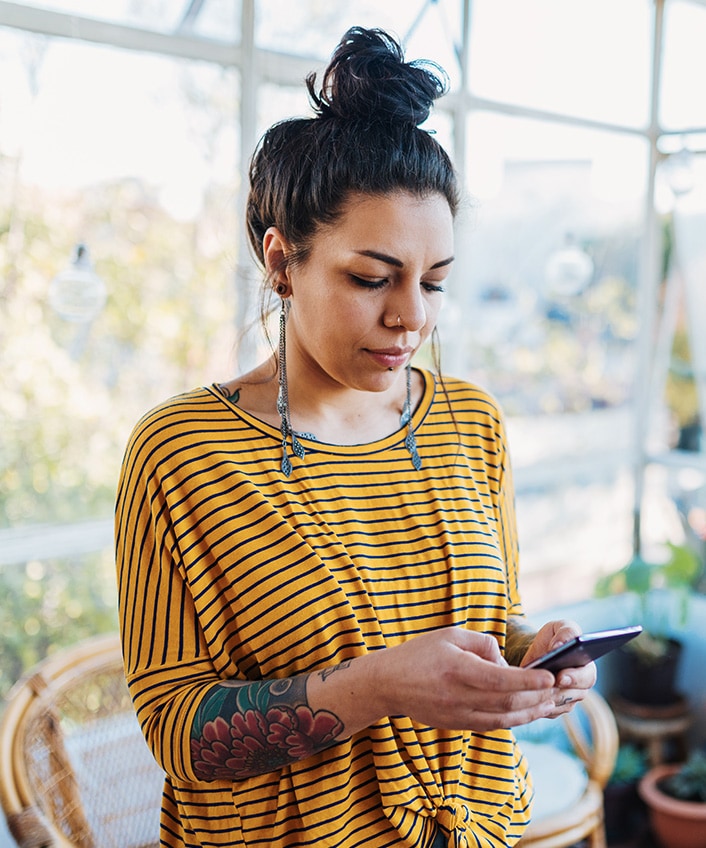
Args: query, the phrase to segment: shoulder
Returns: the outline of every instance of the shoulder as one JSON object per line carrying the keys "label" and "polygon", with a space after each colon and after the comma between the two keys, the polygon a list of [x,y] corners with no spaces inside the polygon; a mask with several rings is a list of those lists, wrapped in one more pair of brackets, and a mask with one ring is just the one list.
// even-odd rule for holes
{"label": "shoulder", "polygon": [[228,415],[228,411],[217,391],[206,387],[201,387],[172,397],[155,406],[141,417],[134,427],[128,440],[126,451],[126,460],[140,456],[144,460],[148,457],[156,458],[165,452],[177,450],[181,444],[187,444],[194,434],[207,433],[210,428],[216,426],[218,421]]}
{"label": "shoulder", "polygon": [[449,414],[460,420],[469,418],[475,420],[484,419],[495,422],[501,428],[503,423],[503,413],[499,402],[489,391],[477,384],[453,377],[444,376],[443,378],[437,378],[436,395],[438,400],[448,406]]}
{"label": "shoulder", "polygon": [[184,393],[168,398],[145,413],[137,422],[132,433],[133,438],[149,436],[159,432],[164,429],[177,427],[190,420],[200,420],[206,418],[210,412],[223,407],[216,392],[209,387],[200,387]]}
{"label": "shoulder", "polygon": [[503,413],[499,403],[491,393],[477,384],[452,377],[437,378],[433,405],[427,422],[431,433],[444,433],[447,437],[452,438],[468,450],[481,452],[483,456],[492,457],[494,464],[503,463],[507,451],[507,438]]}

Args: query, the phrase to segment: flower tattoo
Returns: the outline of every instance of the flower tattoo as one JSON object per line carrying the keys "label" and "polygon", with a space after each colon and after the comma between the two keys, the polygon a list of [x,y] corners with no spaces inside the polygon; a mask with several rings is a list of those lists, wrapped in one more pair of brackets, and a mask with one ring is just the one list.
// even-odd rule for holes
{"label": "flower tattoo", "polygon": [[343,730],[342,722],[332,713],[325,711],[313,712],[305,700],[305,682],[295,681],[265,681],[217,686],[200,710],[194,725],[191,742],[192,764],[197,777],[202,780],[229,779],[248,777],[272,771],[331,746]]}

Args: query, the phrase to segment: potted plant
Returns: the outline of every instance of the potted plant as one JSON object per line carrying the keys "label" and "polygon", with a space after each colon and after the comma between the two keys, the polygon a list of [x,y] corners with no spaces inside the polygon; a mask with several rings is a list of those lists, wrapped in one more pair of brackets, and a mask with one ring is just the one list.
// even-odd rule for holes
{"label": "potted plant", "polygon": [[690,596],[702,571],[703,565],[693,550],[688,546],[669,543],[666,547],[667,554],[662,561],[649,560],[637,555],[619,571],[601,578],[595,587],[598,597],[621,592],[631,593],[636,600],[635,623],[643,624],[644,632],[616,652],[619,671],[617,678],[619,695],[631,703],[659,706],[672,704],[681,700],[675,685],[681,651],[678,630],[686,623]]}
{"label": "potted plant", "polygon": [[631,742],[625,742],[619,746],[613,771],[604,790],[604,811],[606,832],[609,844],[621,843],[641,832],[646,825],[645,807],[638,794],[638,784],[649,768],[647,755],[643,748]]}
{"label": "potted plant", "polygon": [[639,792],[649,810],[650,824],[654,834],[664,848],[703,848],[706,844],[706,752],[700,749],[693,752],[685,763],[658,765],[649,770],[640,781]]}

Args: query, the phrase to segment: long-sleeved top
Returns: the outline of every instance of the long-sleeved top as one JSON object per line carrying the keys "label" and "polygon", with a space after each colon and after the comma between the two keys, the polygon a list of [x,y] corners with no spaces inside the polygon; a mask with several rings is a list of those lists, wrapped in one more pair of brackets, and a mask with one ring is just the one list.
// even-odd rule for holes
{"label": "long-sleeved top", "polygon": [[[525,764],[509,729],[483,733],[445,730],[424,726],[403,715],[388,717],[319,753],[256,776],[238,779],[220,771],[209,781],[195,768],[192,733],[198,708],[219,683],[290,677],[322,669],[441,627],[459,626],[494,635],[503,649],[508,616],[521,614],[517,569],[518,557],[511,473],[502,418],[494,399],[476,386],[422,371],[425,392],[411,419],[423,467],[415,471],[405,444],[406,428],[370,444],[339,446],[302,438],[306,456],[293,458],[289,477],[281,473],[282,433],[234,405],[216,386],[200,388],[167,401],[143,417],[130,437],[119,483],[116,524],[120,619],[127,679],[145,737],[166,775],[161,822],[161,844],[170,848],[329,846],[342,848],[427,845],[439,826],[454,845],[503,848],[518,840],[529,817],[531,791]],[[255,727],[245,746],[262,744]]]}

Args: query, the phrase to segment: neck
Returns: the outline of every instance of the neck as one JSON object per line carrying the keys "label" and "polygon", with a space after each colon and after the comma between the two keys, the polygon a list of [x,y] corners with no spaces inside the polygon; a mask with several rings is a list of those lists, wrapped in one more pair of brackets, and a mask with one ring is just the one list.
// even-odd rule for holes
{"label": "neck", "polygon": [[288,378],[289,415],[292,428],[297,432],[309,432],[321,441],[336,444],[357,444],[375,441],[399,430],[402,425],[401,417],[405,407],[406,395],[406,375],[403,370],[390,387],[383,391],[364,391],[342,387],[334,391],[322,389],[317,383],[295,378]]}

